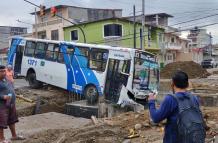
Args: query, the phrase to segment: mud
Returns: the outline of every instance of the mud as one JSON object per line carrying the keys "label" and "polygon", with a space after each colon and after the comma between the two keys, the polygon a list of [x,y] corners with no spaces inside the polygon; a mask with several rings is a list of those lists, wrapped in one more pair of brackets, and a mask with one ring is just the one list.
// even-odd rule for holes
{"label": "mud", "polygon": [[18,98],[17,97],[16,104],[17,110],[19,117],[42,113],[53,112],[64,113],[64,106],[69,100],[69,94],[67,91],[57,88],[49,86],[47,86],[41,89],[31,89],[27,87],[16,89],[16,94],[32,100],[34,101],[34,103],[30,103]]}

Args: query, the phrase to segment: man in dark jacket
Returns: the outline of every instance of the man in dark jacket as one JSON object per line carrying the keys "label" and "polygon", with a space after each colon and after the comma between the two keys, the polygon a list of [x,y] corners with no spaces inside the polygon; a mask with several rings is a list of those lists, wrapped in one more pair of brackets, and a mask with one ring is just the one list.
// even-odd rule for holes
{"label": "man in dark jacket", "polygon": [[[154,94],[150,94],[149,99],[149,109],[151,117],[154,123],[158,123],[165,119],[167,119],[167,123],[165,127],[165,132],[164,136],[163,143],[178,143],[177,140],[178,136],[177,135],[177,117],[179,113],[178,108],[178,103],[176,99],[171,95],[166,95],[162,103],[161,104],[159,109],[156,109],[155,104],[155,96]],[[188,76],[187,74],[181,71],[179,71],[175,73],[172,78],[172,90],[175,95],[175,96],[180,97],[187,96],[191,94],[187,92],[187,89],[189,85]],[[197,97],[194,98],[194,99],[197,106],[199,106],[199,103]]]}

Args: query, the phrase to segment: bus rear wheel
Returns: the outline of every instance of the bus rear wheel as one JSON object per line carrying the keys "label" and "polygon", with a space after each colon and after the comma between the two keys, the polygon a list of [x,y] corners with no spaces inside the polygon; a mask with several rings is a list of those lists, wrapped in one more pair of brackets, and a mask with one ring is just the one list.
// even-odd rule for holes
{"label": "bus rear wheel", "polygon": [[86,87],[84,93],[85,97],[87,100],[88,104],[91,104],[92,105],[97,103],[98,99],[98,93],[97,88],[93,85],[89,85],[91,86]]}
{"label": "bus rear wheel", "polygon": [[36,74],[34,73],[30,73],[27,75],[27,79],[29,83],[29,86],[34,89],[37,89],[42,87],[43,83],[39,81],[36,80]]}

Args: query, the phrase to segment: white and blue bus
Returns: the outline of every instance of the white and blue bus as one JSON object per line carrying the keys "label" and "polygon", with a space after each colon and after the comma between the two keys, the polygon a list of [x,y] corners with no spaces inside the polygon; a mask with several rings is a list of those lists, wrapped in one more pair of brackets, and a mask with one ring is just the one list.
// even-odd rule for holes
{"label": "white and blue bus", "polygon": [[119,104],[130,103],[136,103],[130,98],[132,95],[136,98],[143,98],[151,91],[155,92],[158,90],[159,80],[159,70],[156,58],[153,54],[140,50],[128,48],[116,47],[101,45],[79,43],[60,41],[27,38],[17,37],[12,38],[8,58],[8,64],[13,65],[15,74],[26,77],[31,88],[40,88],[44,83],[59,87],[75,93],[83,95],[89,103],[97,103],[98,97],[104,95],[105,99]]}

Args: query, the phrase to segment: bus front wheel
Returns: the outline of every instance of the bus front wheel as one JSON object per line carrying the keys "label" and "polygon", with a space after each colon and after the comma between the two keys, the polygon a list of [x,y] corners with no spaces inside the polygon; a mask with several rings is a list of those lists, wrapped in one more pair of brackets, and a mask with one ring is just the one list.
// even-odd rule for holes
{"label": "bus front wheel", "polygon": [[98,93],[97,88],[93,85],[89,85],[91,86],[86,87],[84,93],[85,97],[87,100],[88,104],[91,104],[92,105],[97,103],[98,99]]}
{"label": "bus front wheel", "polygon": [[42,87],[43,83],[39,81],[36,80],[36,74],[34,73],[30,73],[27,75],[27,79],[29,83],[29,86],[34,89],[37,89]]}

